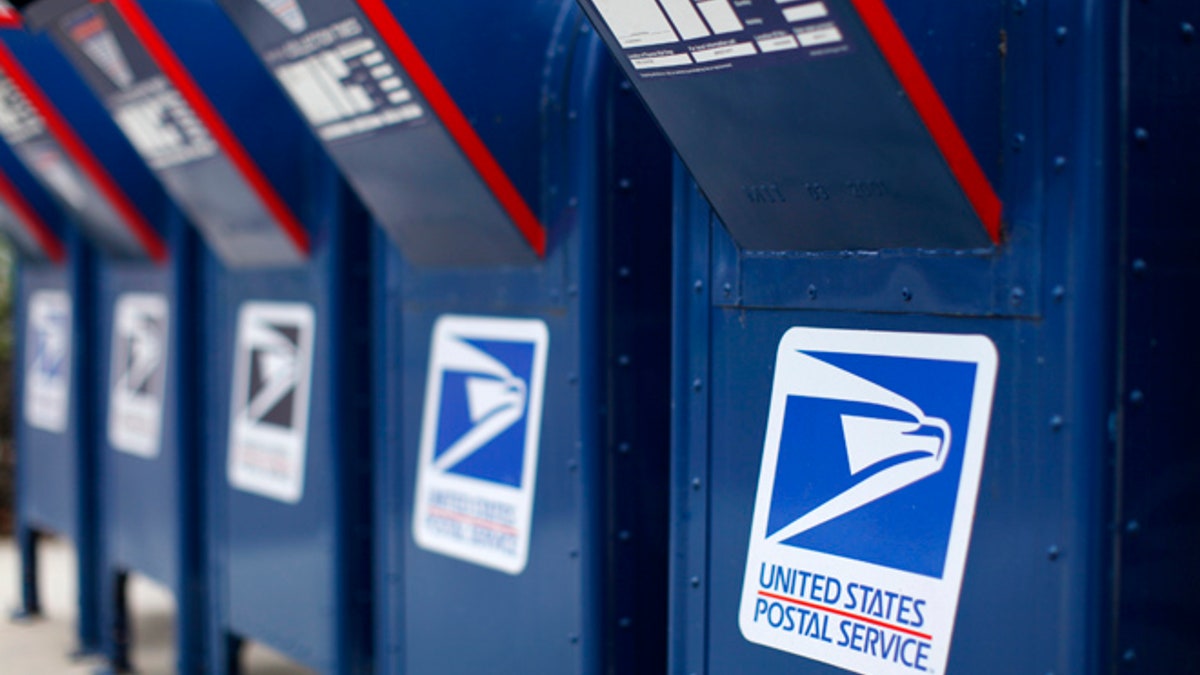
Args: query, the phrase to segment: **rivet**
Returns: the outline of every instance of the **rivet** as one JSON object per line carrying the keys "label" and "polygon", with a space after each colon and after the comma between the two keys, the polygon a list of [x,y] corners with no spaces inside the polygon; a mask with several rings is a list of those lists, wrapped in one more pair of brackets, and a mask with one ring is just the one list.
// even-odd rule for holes
{"label": "rivet", "polygon": [[1127,662],[1133,662],[1136,658],[1136,653],[1134,649],[1129,648],[1124,651],[1122,656],[1123,660]]}
{"label": "rivet", "polygon": [[568,206],[571,208],[575,208],[579,205],[579,201],[577,197],[571,196],[573,197],[568,198]]}
{"label": "rivet", "polygon": [[1184,22],[1180,24],[1181,36],[1185,42],[1190,43],[1194,40],[1196,31],[1194,25],[1189,22]]}
{"label": "rivet", "polygon": [[623,279],[628,279],[631,275],[631,270],[628,266],[623,266],[618,269],[618,276]]}
{"label": "rivet", "polygon": [[617,359],[617,364],[622,367],[626,367],[630,364],[631,360],[629,356],[625,354],[620,354]]}
{"label": "rivet", "polygon": [[732,287],[731,283],[725,282],[722,287],[723,293],[726,297],[727,296],[731,295]]}
{"label": "rivet", "polygon": [[627,629],[631,627],[632,623],[632,619],[628,617],[621,617],[618,621],[618,626],[622,629]]}
{"label": "rivet", "polygon": [[618,181],[618,188],[622,190],[630,190],[632,185],[632,181],[628,178],[620,178]]}
{"label": "rivet", "polygon": [[572,120],[573,121],[577,119],[578,115],[577,111],[573,110],[569,110],[571,111],[568,111],[567,116],[568,120]]}
{"label": "rivet", "polygon": [[1056,561],[1060,557],[1061,553],[1060,548],[1056,545],[1050,545],[1047,550],[1047,556],[1050,561]]}
{"label": "rivet", "polygon": [[575,559],[579,557],[580,553],[578,549],[569,549],[568,554],[569,558]]}
{"label": "rivet", "polygon": [[1018,14],[1018,15],[1022,14],[1028,5],[1028,0],[1014,0],[1013,7],[1014,13]]}
{"label": "rivet", "polygon": [[1066,294],[1066,290],[1064,286],[1060,285],[1056,285],[1052,290],[1052,296],[1055,301],[1060,302],[1064,299]]}
{"label": "rivet", "polygon": [[906,302],[910,302],[913,297],[912,291],[907,287],[901,288],[901,293],[902,299]]}
{"label": "rivet", "polygon": [[1133,132],[1135,140],[1140,144],[1146,144],[1149,139],[1149,134],[1148,130],[1142,127],[1136,127]]}
{"label": "rivet", "polygon": [[1061,44],[1061,43],[1065,42],[1069,32],[1068,28],[1065,26],[1058,26],[1055,30],[1055,37],[1057,42]]}
{"label": "rivet", "polygon": [[807,293],[811,301],[817,299],[818,292],[817,288],[815,284],[810,284],[807,289]]}
{"label": "rivet", "polygon": [[693,290],[697,293],[703,292],[704,285],[703,281],[698,279],[698,280],[694,281],[693,286]]}
{"label": "rivet", "polygon": [[692,576],[689,581],[691,587],[696,588],[700,586],[701,581],[699,576]]}
{"label": "rivet", "polygon": [[1131,268],[1133,272],[1140,274],[1145,272],[1147,268],[1147,264],[1145,260],[1141,258],[1137,258],[1131,262]]}
{"label": "rivet", "polygon": [[622,454],[628,454],[631,449],[630,443],[626,442],[620,442],[617,447],[618,452]]}
{"label": "rivet", "polygon": [[1143,392],[1139,389],[1134,389],[1136,390],[1132,390],[1129,396],[1129,400],[1132,404],[1136,405],[1140,405],[1144,402],[1145,396]]}
{"label": "rivet", "polygon": [[567,468],[569,472],[577,472],[579,465],[577,460],[572,459],[567,462]]}
{"label": "rivet", "polygon": [[693,490],[700,490],[702,483],[700,477],[694,477],[691,483]]}
{"label": "rivet", "polygon": [[1055,414],[1050,419],[1050,426],[1052,430],[1057,431],[1061,430],[1064,424],[1064,419],[1061,415]]}
{"label": "rivet", "polygon": [[1140,522],[1134,519],[1127,522],[1125,529],[1127,533],[1137,533],[1140,529]]}
{"label": "rivet", "polygon": [[1013,135],[1012,142],[1012,147],[1014,151],[1020,151],[1025,144],[1026,140],[1025,134],[1018,132]]}
{"label": "rivet", "polygon": [[579,381],[577,375],[573,373],[569,373],[567,376],[567,383],[570,385],[576,385]]}
{"label": "rivet", "polygon": [[577,644],[581,638],[577,634],[568,634],[568,639],[571,644]]}
{"label": "rivet", "polygon": [[692,381],[692,387],[693,391],[698,392],[702,390],[702,379],[697,378]]}
{"label": "rivet", "polygon": [[1056,171],[1062,171],[1066,167],[1067,163],[1066,157],[1060,155],[1054,158],[1054,167]]}
{"label": "rivet", "polygon": [[620,541],[628,541],[631,537],[631,533],[627,530],[620,530],[617,536]]}
{"label": "rivet", "polygon": [[622,80],[619,84],[619,88],[623,91],[630,91],[632,88],[632,83],[628,80]]}
{"label": "rivet", "polygon": [[1025,296],[1025,292],[1023,288],[1019,287],[1014,287],[1010,293],[1010,303],[1015,307],[1021,304]]}

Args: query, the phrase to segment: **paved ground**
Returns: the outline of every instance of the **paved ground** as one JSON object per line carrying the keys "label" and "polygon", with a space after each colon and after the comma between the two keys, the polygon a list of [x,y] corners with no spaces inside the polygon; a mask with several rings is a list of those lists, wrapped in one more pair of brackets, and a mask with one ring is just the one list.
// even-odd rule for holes
{"label": "paved ground", "polygon": [[[75,561],[72,547],[60,541],[45,541],[40,549],[42,581],[40,587],[45,617],[30,624],[12,624],[7,618],[10,610],[18,606],[19,588],[19,564],[12,539],[0,539],[0,672],[4,675],[91,675],[102,663],[95,659],[75,661],[66,656],[74,648]],[[173,597],[169,592],[150,582],[135,577],[130,584],[130,603],[134,621],[134,663],[140,675],[169,675],[173,672],[174,656]],[[246,675],[303,675],[311,671],[297,667],[262,647],[253,644],[245,654]]]}

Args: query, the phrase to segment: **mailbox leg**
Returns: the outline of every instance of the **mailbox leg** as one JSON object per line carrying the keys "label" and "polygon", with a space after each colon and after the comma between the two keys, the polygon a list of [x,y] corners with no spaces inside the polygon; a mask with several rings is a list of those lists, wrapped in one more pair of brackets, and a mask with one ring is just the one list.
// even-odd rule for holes
{"label": "mailbox leg", "polygon": [[15,610],[12,615],[13,620],[21,622],[29,621],[41,615],[40,597],[38,592],[37,541],[37,532],[24,524],[18,526],[17,541],[21,565],[21,606]]}
{"label": "mailbox leg", "polygon": [[241,662],[242,638],[227,632],[210,616],[209,621],[210,631],[209,636],[210,640],[208,646],[209,662],[213,667],[212,674],[217,675],[241,675],[242,671]]}
{"label": "mailbox leg", "polygon": [[131,640],[127,590],[128,584],[128,574],[124,572],[117,572],[110,575],[108,580],[111,585],[110,606],[112,611],[110,630],[109,658],[112,670],[116,673],[124,673],[133,671],[129,653]]}
{"label": "mailbox leg", "polygon": [[241,675],[242,671],[241,664],[242,639],[232,634],[226,634],[223,641],[225,646],[225,669],[223,672],[227,675]]}

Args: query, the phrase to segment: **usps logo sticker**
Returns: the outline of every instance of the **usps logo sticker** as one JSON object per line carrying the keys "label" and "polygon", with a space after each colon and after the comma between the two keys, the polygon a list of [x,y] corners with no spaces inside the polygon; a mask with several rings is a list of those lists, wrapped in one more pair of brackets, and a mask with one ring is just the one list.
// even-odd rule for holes
{"label": "usps logo sticker", "polygon": [[115,449],[146,458],[158,457],[160,447],[166,368],[168,329],[168,302],[162,294],[128,293],[120,296],[115,304],[112,339],[111,388],[107,431],[109,442]]}
{"label": "usps logo sticker", "polygon": [[515,575],[523,572],[527,561],[535,488],[549,333],[542,320],[445,315],[434,325],[422,422],[413,527],[415,541],[422,548]]}
{"label": "usps logo sticker", "polygon": [[69,405],[72,325],[72,309],[70,296],[66,292],[58,290],[41,290],[31,294],[28,305],[25,379],[23,390],[23,408],[25,420],[30,426],[52,432],[64,432],[67,426]]}
{"label": "usps logo sticker", "polygon": [[945,672],[983,463],[998,359],[994,344],[984,336],[792,328],[779,345],[739,613],[740,632],[749,641],[861,673],[892,675]]}
{"label": "usps logo sticker", "polygon": [[227,469],[229,483],[238,489],[287,503],[298,503],[302,497],[305,475],[310,392],[315,320],[312,307],[308,304],[247,302],[239,310],[234,369],[229,452]]}

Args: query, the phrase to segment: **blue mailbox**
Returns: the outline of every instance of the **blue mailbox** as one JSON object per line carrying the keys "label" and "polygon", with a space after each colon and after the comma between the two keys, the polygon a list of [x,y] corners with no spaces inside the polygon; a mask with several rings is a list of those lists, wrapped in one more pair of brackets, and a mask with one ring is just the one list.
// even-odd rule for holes
{"label": "blue mailbox", "polygon": [[35,2],[26,12],[48,27],[165,188],[200,231],[212,254],[201,263],[197,346],[202,359],[195,432],[203,439],[208,597],[207,669],[217,672],[238,672],[238,645],[247,640],[260,641],[322,672],[362,672],[369,662],[369,461],[366,220],[309,132],[224,15],[212,3],[116,0],[109,2]]}
{"label": "blue mailbox", "polygon": [[306,119],[388,238],[377,237],[375,396],[376,660],[383,673],[653,672],[665,668],[667,437],[669,152],[574,5],[556,0],[522,4],[457,2],[429,4],[372,0],[221,2]]}
{"label": "blue mailbox", "polygon": [[1196,561],[1195,466],[1183,409],[1195,405],[1196,358],[1180,311],[1196,266],[1184,262],[1194,238],[1176,225],[1190,207],[1170,181],[1197,168],[1195,7],[1184,3],[1019,2],[963,3],[880,0],[642,2],[580,0],[614,55],[665,131],[682,160],[676,188],[671,673],[1075,673],[1187,670],[1200,663],[1194,644],[1196,585],[1188,580]]}
{"label": "blue mailbox", "polygon": [[[70,272],[31,267],[19,294],[26,333],[22,390],[25,405],[17,436],[23,450],[19,473],[18,526],[25,572],[23,612],[39,611],[36,542],[39,532],[67,534],[76,545],[79,575],[79,636],[81,651],[100,651],[104,646],[106,603],[110,549],[100,530],[109,528],[105,500],[113,493],[104,489],[101,474],[107,457],[97,452],[98,420],[96,406],[109,392],[96,378],[102,373],[100,344],[107,342],[108,315],[96,307],[112,303],[126,290],[145,289],[145,284],[130,278],[145,276],[163,281],[167,248],[161,229],[166,213],[163,197],[123,140],[47,40],[11,28],[0,35],[0,62],[4,91],[4,138],[14,156],[55,200],[80,234],[69,235]],[[82,239],[90,240],[98,255],[93,265]]]}
{"label": "blue mailbox", "polygon": [[[96,185],[112,184],[98,193],[113,203],[107,230],[84,229],[97,248],[87,286],[94,328],[86,353],[91,363],[91,405],[94,430],[87,440],[96,476],[98,615],[100,619],[104,651],[117,671],[130,668],[126,580],[131,573],[145,575],[170,589],[176,598],[179,671],[194,672],[200,667],[196,657],[202,628],[203,590],[201,574],[198,465],[194,428],[192,280],[194,235],[133,147],[65,57],[44,34],[8,40],[17,55],[62,111],[62,117],[95,152],[88,174]],[[95,219],[95,202],[69,205]],[[90,36],[102,33],[103,27],[88,24],[82,30]],[[69,199],[69,181],[58,192],[63,200]]]}

